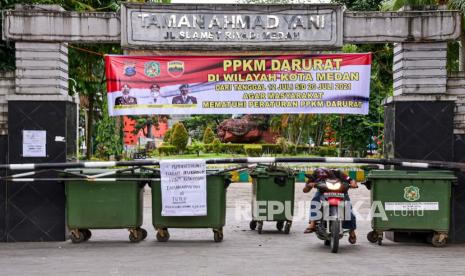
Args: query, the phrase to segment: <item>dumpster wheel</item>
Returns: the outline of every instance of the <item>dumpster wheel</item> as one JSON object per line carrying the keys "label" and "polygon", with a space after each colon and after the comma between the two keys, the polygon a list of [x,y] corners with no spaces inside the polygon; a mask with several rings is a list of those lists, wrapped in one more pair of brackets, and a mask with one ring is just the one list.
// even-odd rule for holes
{"label": "dumpster wheel", "polygon": [[145,229],[141,228],[137,228],[133,229],[129,229],[130,233],[129,236],[129,240],[132,242],[139,242],[143,240],[147,237],[147,232]]}
{"label": "dumpster wheel", "polygon": [[377,243],[378,241],[379,234],[375,231],[370,231],[367,235],[367,240],[371,243]]}
{"label": "dumpster wheel", "polygon": [[259,234],[262,234],[263,226],[263,221],[258,221],[257,224],[257,230]]}
{"label": "dumpster wheel", "polygon": [[84,233],[78,229],[73,229],[75,230],[71,230],[70,238],[73,244],[74,243],[80,243],[86,241],[86,237]]}
{"label": "dumpster wheel", "polygon": [[223,238],[223,229],[221,228],[217,229],[213,229],[214,235],[214,241],[217,242],[222,242]]}
{"label": "dumpster wheel", "polygon": [[157,231],[156,238],[158,242],[167,242],[169,240],[170,236],[170,235],[167,228],[162,228],[164,229],[157,229]]}
{"label": "dumpster wheel", "polygon": [[249,226],[251,230],[255,230],[257,226],[257,221],[253,220],[251,220],[249,224]]}
{"label": "dumpster wheel", "polygon": [[433,237],[432,238],[431,242],[434,247],[444,247],[446,245],[447,241],[447,234],[445,233],[434,233]]}
{"label": "dumpster wheel", "polygon": [[277,221],[276,226],[276,227],[278,231],[282,231],[284,227],[284,221]]}
{"label": "dumpster wheel", "polygon": [[292,225],[292,221],[286,221],[285,227],[284,228],[284,232],[285,234],[289,234],[290,232],[291,227]]}
{"label": "dumpster wheel", "polygon": [[84,241],[88,241],[92,236],[92,234],[90,230],[88,229],[81,229],[78,231],[81,231],[83,233],[85,238],[84,237]]}

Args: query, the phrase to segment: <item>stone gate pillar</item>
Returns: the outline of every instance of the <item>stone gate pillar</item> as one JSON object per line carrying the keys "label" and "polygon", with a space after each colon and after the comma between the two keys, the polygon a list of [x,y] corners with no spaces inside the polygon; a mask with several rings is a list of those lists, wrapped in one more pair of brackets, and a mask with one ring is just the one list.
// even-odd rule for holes
{"label": "stone gate pillar", "polygon": [[[447,93],[447,73],[446,64],[447,42],[437,42],[435,43],[395,43],[394,52],[393,76],[394,80],[394,96],[386,99],[385,118],[385,153],[387,158],[395,158],[446,161],[455,161],[454,146],[454,113],[457,96]],[[465,236],[464,232],[457,232],[457,216],[452,215],[451,240],[457,242],[460,236]],[[453,202],[460,191],[464,185],[453,188]]]}
{"label": "stone gate pillar", "polygon": [[[68,95],[68,60],[67,43],[16,42],[16,55],[15,90],[14,94],[8,96],[8,163],[17,163],[65,162],[76,155],[76,138],[77,108],[76,101]],[[6,196],[7,200],[6,209],[6,241],[56,241],[65,240],[66,235],[65,210],[65,197],[63,184],[56,181],[44,182],[8,182]],[[23,130],[37,130],[46,131],[46,155],[39,157],[32,157],[24,156],[23,147]]]}
{"label": "stone gate pillar", "polygon": [[[8,110],[7,100],[7,96],[14,93],[14,87],[15,83],[14,72],[1,72],[0,75],[0,164],[6,164],[8,155],[7,156],[8,136],[8,121],[7,123],[8,114],[7,110]],[[6,222],[5,218],[6,210],[6,181],[0,181],[0,242],[6,241]],[[5,176],[7,171],[5,170],[0,170],[0,176]]]}

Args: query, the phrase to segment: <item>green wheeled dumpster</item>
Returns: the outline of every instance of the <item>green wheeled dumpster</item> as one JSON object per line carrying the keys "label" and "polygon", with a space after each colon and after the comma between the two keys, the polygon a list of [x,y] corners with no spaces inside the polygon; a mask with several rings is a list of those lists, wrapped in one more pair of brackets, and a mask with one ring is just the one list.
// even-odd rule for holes
{"label": "green wheeled dumpster", "polygon": [[[78,243],[86,241],[91,238],[91,233],[90,229],[129,229],[129,240],[132,242],[139,242],[147,237],[147,231],[141,227],[143,220],[143,194],[145,183],[139,180],[140,174],[133,171],[126,171],[124,172],[118,172],[110,177],[117,179],[114,181],[101,181],[97,180],[89,181],[78,179],[69,174],[66,175],[71,179],[65,182],[66,204],[66,212],[67,224],[70,231],[70,238],[73,243]],[[108,173],[110,170],[88,170],[81,171],[75,170],[69,170],[68,173],[80,174],[93,176],[104,173]]]}
{"label": "green wheeled dumpster", "polygon": [[428,232],[432,244],[437,247],[446,245],[450,225],[451,197],[451,186],[457,180],[453,172],[447,171],[428,171],[372,170],[367,177],[367,186],[371,191],[371,198],[373,214],[372,221],[372,231],[368,233],[367,238],[370,242],[382,245],[383,231],[404,232]]}
{"label": "green wheeled dumpster", "polygon": [[226,192],[228,187],[231,182],[231,176],[229,173],[221,172],[207,172],[207,181],[206,185],[207,201],[207,216],[162,216],[162,198],[161,185],[160,181],[154,181],[151,183],[152,193],[152,223],[157,233],[156,237],[159,242],[165,242],[170,239],[169,228],[213,228],[214,242],[221,242],[223,239],[223,226],[225,225],[226,209]]}
{"label": "green wheeled dumpster", "polygon": [[249,225],[251,230],[257,229],[258,233],[262,233],[264,221],[271,221],[276,222],[276,227],[279,232],[284,229],[284,233],[289,234],[292,224],[294,205],[295,183],[295,174],[293,170],[288,168],[273,166],[268,166],[260,165],[251,170],[253,196],[252,199],[252,219]]}

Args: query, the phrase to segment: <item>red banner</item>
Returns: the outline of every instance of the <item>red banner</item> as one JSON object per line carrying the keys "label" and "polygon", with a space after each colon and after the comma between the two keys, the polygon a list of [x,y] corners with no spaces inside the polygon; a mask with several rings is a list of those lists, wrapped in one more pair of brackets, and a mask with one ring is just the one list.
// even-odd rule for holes
{"label": "red banner", "polygon": [[332,54],[330,55],[293,55],[271,56],[153,56],[149,57],[137,56],[117,56],[109,55],[105,57],[109,108],[110,115],[153,114],[232,114],[257,113],[261,114],[284,113],[335,113],[368,114],[369,87],[371,64],[371,54]]}

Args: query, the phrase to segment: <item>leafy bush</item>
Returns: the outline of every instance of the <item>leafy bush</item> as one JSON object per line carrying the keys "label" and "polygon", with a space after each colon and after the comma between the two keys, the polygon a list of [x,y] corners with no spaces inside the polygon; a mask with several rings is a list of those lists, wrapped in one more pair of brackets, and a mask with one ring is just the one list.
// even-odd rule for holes
{"label": "leafy bush", "polygon": [[254,144],[250,144],[252,145],[244,145],[244,149],[247,155],[247,156],[252,157],[257,157],[261,156],[262,150],[262,146],[260,145]]}
{"label": "leafy bush", "polygon": [[271,154],[282,153],[282,150],[280,145],[276,144],[261,144],[262,148],[262,152],[267,154]]}
{"label": "leafy bush", "polygon": [[281,153],[286,153],[288,149],[287,150],[288,145],[288,141],[283,137],[281,137],[276,140],[276,144],[278,147]]}
{"label": "leafy bush", "polygon": [[203,138],[203,142],[204,144],[208,144],[213,143],[214,139],[215,139],[215,135],[211,128],[209,127],[207,127],[204,132]]}
{"label": "leafy bush", "polygon": [[178,152],[183,152],[186,148],[188,142],[189,136],[187,131],[183,124],[180,121],[173,126],[173,130],[171,136],[171,140],[170,144],[174,146]]}
{"label": "leafy bush", "polygon": [[244,148],[244,144],[236,144],[228,143],[222,145],[223,147],[223,152],[231,154],[244,154],[245,152]]}
{"label": "leafy bush", "polygon": [[196,140],[194,141],[193,141],[189,147],[188,147],[190,151],[195,152],[197,155],[198,157],[200,154],[200,152],[205,150],[204,144],[201,142]]}
{"label": "leafy bush", "polygon": [[176,154],[177,152],[177,150],[175,146],[168,144],[164,143],[158,147],[158,151],[159,155],[169,155]]}
{"label": "leafy bush", "polygon": [[297,145],[296,148],[297,153],[308,153],[310,148],[310,146],[308,145]]}
{"label": "leafy bush", "polygon": [[332,146],[321,146],[316,148],[315,149],[315,153],[320,156],[325,156],[334,157],[338,155],[336,147]]}
{"label": "leafy bush", "polygon": [[171,137],[172,129],[168,129],[165,133],[163,140],[163,142],[169,143],[171,139]]}
{"label": "leafy bush", "polygon": [[295,155],[297,152],[297,146],[295,144],[291,143],[290,142],[287,146],[286,154],[287,153],[288,153],[292,155]]}
{"label": "leafy bush", "polygon": [[[123,146],[123,142],[120,133],[115,132],[115,129],[117,129],[117,123],[115,118],[109,116],[107,112],[103,112],[103,116],[96,124],[96,133],[97,155],[99,158],[103,158],[107,160],[113,155],[115,158],[122,155],[124,149]],[[104,101],[104,111],[106,108],[108,102]]]}
{"label": "leafy bush", "polygon": [[222,145],[221,141],[217,138],[215,138],[211,144],[212,145],[212,149],[215,154],[219,154],[220,153],[222,149]]}

